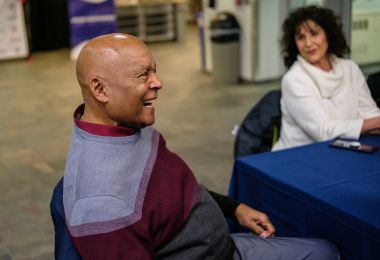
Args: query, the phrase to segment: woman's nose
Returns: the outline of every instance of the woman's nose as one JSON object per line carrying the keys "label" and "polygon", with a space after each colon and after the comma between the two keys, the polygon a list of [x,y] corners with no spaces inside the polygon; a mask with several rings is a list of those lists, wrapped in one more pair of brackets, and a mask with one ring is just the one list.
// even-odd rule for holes
{"label": "woman's nose", "polygon": [[312,40],[310,36],[306,36],[305,39],[305,44],[306,46],[310,46],[312,44]]}

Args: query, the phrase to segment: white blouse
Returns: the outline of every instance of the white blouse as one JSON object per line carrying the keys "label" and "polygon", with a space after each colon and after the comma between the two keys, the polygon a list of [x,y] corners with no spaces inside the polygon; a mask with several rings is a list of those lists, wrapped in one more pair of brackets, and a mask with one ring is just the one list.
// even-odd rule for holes
{"label": "white blouse", "polygon": [[296,61],[282,79],[281,88],[282,95],[281,99],[282,123],[281,127],[280,138],[273,148],[273,150],[278,150],[307,144],[319,141],[323,141],[339,137],[351,139],[358,139],[360,135],[363,122],[363,119],[380,116],[380,111],[371,97],[365,78],[359,68],[353,61],[332,56],[330,58],[332,65],[332,70],[328,72],[324,71],[309,63],[299,55]]}

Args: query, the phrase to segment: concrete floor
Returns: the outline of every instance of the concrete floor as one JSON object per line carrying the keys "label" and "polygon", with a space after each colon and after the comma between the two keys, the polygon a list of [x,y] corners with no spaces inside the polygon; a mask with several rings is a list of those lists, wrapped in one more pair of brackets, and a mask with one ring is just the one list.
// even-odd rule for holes
{"label": "concrete floor", "polygon": [[[74,69],[75,63],[69,60],[69,50],[65,49],[51,52],[34,53],[30,62],[24,60],[0,62],[0,98],[1,102],[0,121],[0,260],[11,259],[53,259],[54,229],[50,218],[49,203],[53,188],[63,173],[71,132],[72,112],[81,102],[81,95],[75,78]],[[226,193],[233,163],[233,147],[234,137],[230,133],[234,125],[239,124],[250,108],[268,91],[279,87],[278,81],[256,85],[247,83],[231,86],[224,86],[216,84],[212,76],[201,72],[197,28],[189,26],[186,41],[181,43],[172,42],[149,44],[157,63],[158,73],[164,85],[156,105],[156,126],[166,138],[168,146],[182,156],[193,170],[199,182],[211,189],[221,193]]]}

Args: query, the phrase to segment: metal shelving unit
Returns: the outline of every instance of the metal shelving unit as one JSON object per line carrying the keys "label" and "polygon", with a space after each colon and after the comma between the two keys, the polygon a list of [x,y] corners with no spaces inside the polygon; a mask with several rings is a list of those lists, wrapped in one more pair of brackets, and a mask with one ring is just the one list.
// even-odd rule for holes
{"label": "metal shelving unit", "polygon": [[127,4],[116,1],[116,11],[118,26],[118,31],[134,35],[147,42],[178,40],[179,37],[182,37],[183,33],[178,30],[185,27],[181,24],[178,24],[186,21],[183,19],[178,19],[180,15],[184,16],[186,14],[180,14],[181,10],[185,10],[182,8],[178,8],[183,4],[162,1],[160,2],[145,3]]}

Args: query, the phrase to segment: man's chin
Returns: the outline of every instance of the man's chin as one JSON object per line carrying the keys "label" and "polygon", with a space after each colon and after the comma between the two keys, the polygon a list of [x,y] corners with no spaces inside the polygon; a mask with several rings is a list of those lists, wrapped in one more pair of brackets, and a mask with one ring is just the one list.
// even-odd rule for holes
{"label": "man's chin", "polygon": [[145,123],[142,127],[142,128],[148,126],[150,126],[154,124],[155,120],[154,119],[150,121]]}

